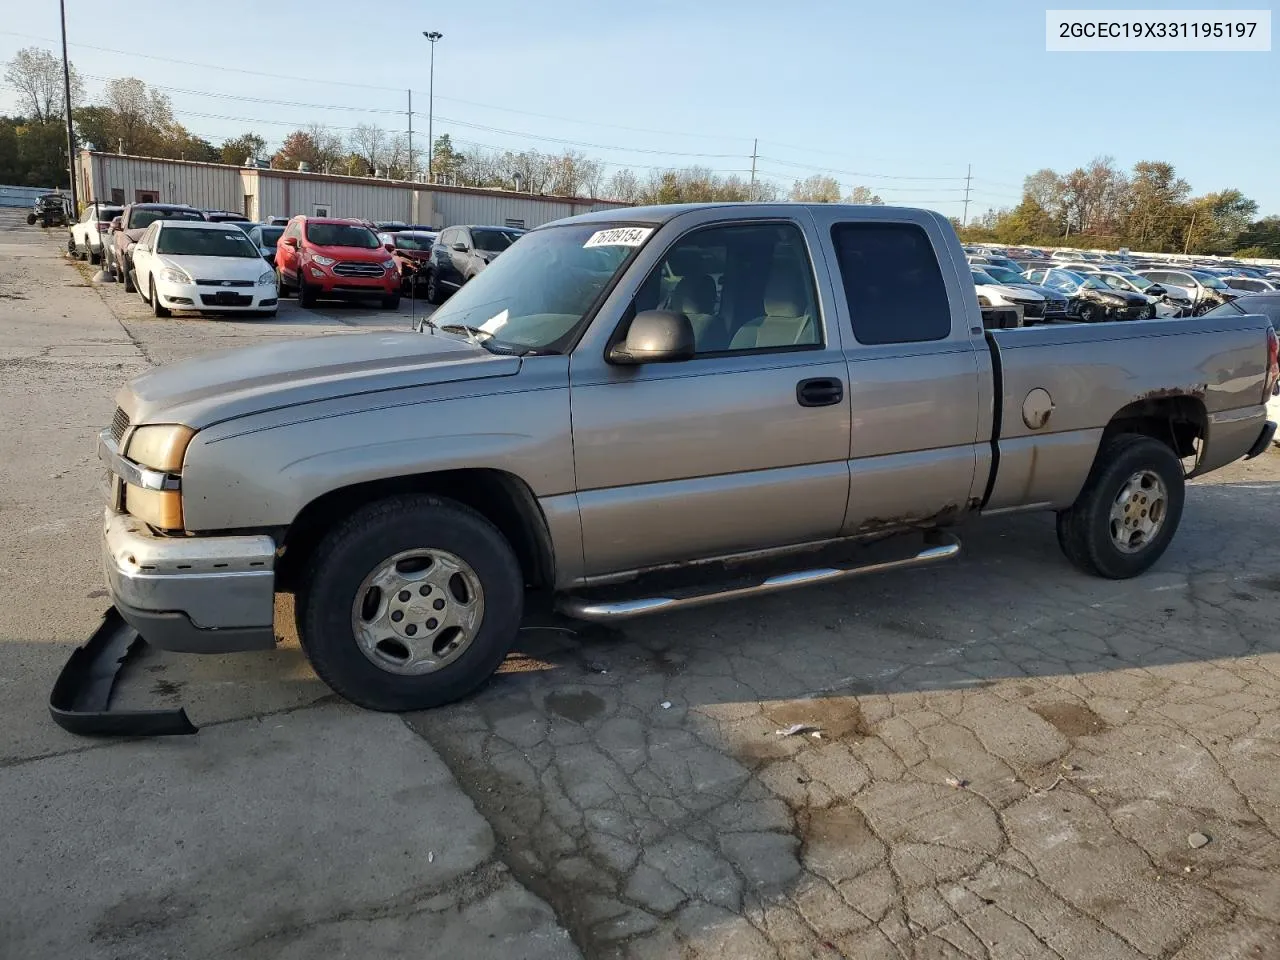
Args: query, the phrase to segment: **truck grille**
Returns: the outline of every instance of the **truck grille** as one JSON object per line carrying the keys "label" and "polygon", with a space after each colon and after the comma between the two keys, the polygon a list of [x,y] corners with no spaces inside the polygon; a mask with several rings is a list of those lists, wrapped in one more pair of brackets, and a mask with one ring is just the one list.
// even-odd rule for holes
{"label": "truck grille", "polygon": [[381,265],[374,263],[350,262],[339,262],[332,269],[335,275],[346,277],[380,278],[384,276],[384,271]]}
{"label": "truck grille", "polygon": [[250,287],[254,286],[255,282],[251,280],[233,280],[229,281],[223,280],[201,279],[196,279],[196,284],[202,286],[210,286],[227,288],[244,287]]}
{"label": "truck grille", "polygon": [[130,425],[130,417],[122,408],[117,407],[113,416],[110,427],[110,434],[115,442],[119,443],[125,433]]}

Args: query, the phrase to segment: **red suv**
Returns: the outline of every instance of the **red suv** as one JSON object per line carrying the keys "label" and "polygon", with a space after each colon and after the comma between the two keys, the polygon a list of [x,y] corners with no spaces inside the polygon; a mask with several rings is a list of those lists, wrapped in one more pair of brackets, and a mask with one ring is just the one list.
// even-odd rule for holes
{"label": "red suv", "polygon": [[297,216],[290,220],[277,245],[276,266],[280,295],[284,296],[296,288],[301,306],[310,306],[319,298],[379,297],[383,308],[395,309],[399,306],[401,280],[398,266],[374,232],[365,226],[344,219]]}

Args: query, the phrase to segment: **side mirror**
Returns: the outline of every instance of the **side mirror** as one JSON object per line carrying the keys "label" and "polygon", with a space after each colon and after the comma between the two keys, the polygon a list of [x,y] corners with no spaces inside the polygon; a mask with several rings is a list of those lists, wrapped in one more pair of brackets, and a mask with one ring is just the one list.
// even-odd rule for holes
{"label": "side mirror", "polygon": [[608,358],[609,362],[620,365],[637,365],[647,363],[678,362],[692,359],[695,354],[695,337],[691,323],[685,315],[668,311],[651,310],[638,313],[632,321],[624,341],[612,348]]}
{"label": "side mirror", "polygon": [[468,249],[467,245],[463,242],[458,242],[452,243],[451,248],[455,251],[462,252],[466,252]]}
{"label": "side mirror", "polygon": [[284,237],[279,241],[279,245],[285,246],[291,248],[296,249],[298,245],[297,239],[293,237]]}
{"label": "side mirror", "polygon": [[110,224],[110,228],[111,232],[119,232],[123,229],[121,217],[118,216],[113,218]]}

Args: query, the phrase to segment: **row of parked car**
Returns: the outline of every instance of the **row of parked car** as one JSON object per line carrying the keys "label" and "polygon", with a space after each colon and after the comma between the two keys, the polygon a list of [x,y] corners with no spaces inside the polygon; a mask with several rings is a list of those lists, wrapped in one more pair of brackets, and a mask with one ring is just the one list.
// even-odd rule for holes
{"label": "row of parked car", "polygon": [[1026,325],[1040,321],[1069,319],[1085,322],[1202,316],[1245,295],[1280,292],[1280,270],[1236,261],[1177,261],[1080,251],[1046,251],[1030,248],[964,247],[980,302],[985,306],[1019,307]]}
{"label": "row of parked car", "polygon": [[300,216],[255,222],[233,212],[202,210],[182,204],[138,203],[121,206],[92,202],[69,231],[68,250],[72,256],[100,265],[149,303],[158,317],[177,310],[273,314],[280,297],[296,294],[301,304],[308,307],[321,299],[377,298],[385,309],[397,309],[402,295],[421,294],[438,304],[480,272],[525,231],[516,228],[463,225],[436,231],[425,225],[341,218]]}

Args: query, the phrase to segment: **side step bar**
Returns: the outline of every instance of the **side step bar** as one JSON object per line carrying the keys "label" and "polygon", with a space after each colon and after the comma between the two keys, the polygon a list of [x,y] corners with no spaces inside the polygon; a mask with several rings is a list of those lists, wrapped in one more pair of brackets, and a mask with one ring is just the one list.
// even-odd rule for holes
{"label": "side step bar", "polygon": [[769,576],[752,583],[707,589],[687,588],[654,597],[614,601],[596,601],[577,595],[565,595],[556,602],[557,609],[566,616],[588,621],[613,622],[661,612],[680,610],[722,601],[762,595],[800,587],[831,582],[869,574],[935,563],[954,558],[961,551],[961,543],[954,535],[941,531],[932,531],[931,538],[942,542],[927,546],[913,556],[877,562],[822,567]]}

